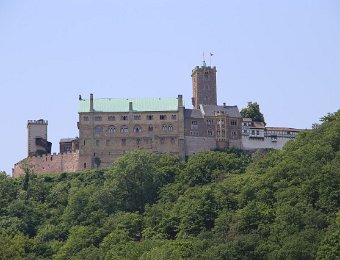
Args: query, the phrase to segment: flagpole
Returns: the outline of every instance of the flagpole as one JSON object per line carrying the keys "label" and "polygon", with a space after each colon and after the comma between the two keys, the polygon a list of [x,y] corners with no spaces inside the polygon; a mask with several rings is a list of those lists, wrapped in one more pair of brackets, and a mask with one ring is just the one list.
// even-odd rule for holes
{"label": "flagpole", "polygon": [[214,54],[210,52],[210,68],[211,66],[211,58]]}

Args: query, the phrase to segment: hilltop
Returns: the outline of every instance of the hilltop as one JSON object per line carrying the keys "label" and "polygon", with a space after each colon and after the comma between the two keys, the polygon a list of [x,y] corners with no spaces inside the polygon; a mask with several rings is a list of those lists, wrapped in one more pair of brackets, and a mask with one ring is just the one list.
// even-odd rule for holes
{"label": "hilltop", "polygon": [[216,259],[335,259],[340,257],[340,111],[324,117],[324,121],[317,129],[300,132],[296,139],[285,146],[282,150],[248,155],[238,150],[208,152],[195,154],[183,163],[177,157],[140,152],[128,153],[109,168],[78,173],[39,176],[27,171],[25,176],[13,179],[4,174],[0,175],[0,259]]}

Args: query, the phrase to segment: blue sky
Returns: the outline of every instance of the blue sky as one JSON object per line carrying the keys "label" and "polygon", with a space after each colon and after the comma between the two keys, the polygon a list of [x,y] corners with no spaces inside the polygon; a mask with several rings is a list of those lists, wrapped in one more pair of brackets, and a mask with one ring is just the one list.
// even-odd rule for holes
{"label": "blue sky", "polygon": [[218,102],[232,105],[238,105],[240,109],[246,106],[248,101],[258,102],[269,126],[283,126],[301,128],[308,128],[322,116],[340,108],[340,0],[246,0],[242,1],[162,0],[128,1],[80,0],[36,1],[0,0],[0,85],[1,97],[0,108],[2,113],[1,134],[0,169],[10,174],[12,165],[27,155],[27,119],[44,119],[49,120],[48,139],[53,142],[52,151],[58,152],[60,138],[77,136],[77,110],[79,93],[86,99],[91,92],[96,97],[175,97],[179,94],[184,95],[186,107],[191,107],[191,70],[202,63],[202,51],[215,53],[210,64],[217,67]]}

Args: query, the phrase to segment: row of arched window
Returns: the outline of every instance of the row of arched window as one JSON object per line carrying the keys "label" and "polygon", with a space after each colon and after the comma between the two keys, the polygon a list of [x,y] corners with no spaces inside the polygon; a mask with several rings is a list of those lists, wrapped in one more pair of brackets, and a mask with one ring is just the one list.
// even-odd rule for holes
{"label": "row of arched window", "polygon": [[[113,134],[117,132],[124,133],[129,133],[129,127],[124,125],[118,128],[117,128],[114,126],[110,126],[106,129],[109,134]],[[162,131],[172,132],[174,131],[174,127],[170,124],[168,125],[162,125]],[[139,125],[135,125],[132,130],[133,130],[134,133],[141,133],[143,130],[141,126]],[[95,133],[98,134],[104,133],[104,127],[102,126],[98,126],[96,127],[95,128]],[[147,131],[152,132],[154,128],[152,124],[147,127]]]}

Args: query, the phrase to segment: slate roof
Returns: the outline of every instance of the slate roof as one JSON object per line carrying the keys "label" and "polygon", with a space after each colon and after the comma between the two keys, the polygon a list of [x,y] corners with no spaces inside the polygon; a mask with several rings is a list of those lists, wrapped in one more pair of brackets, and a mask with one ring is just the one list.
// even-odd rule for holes
{"label": "slate roof", "polygon": [[263,122],[253,122],[253,127],[258,128],[263,128],[264,130],[265,126]]}
{"label": "slate roof", "polygon": [[266,127],[266,130],[269,131],[286,131],[297,132],[304,131],[304,129],[289,128],[287,127]]}
{"label": "slate roof", "polygon": [[209,105],[200,105],[203,115],[208,116],[214,116],[215,114],[215,112],[220,111],[226,113],[229,117],[240,118],[241,118],[241,115],[239,111],[237,106],[227,106]]}
{"label": "slate roof", "polygon": [[[124,99],[114,98],[102,98],[93,100],[95,112],[129,112],[129,102],[132,102],[133,106],[133,112],[146,112],[150,111],[154,112],[159,111],[178,111],[178,98],[128,98]],[[90,99],[84,100],[79,100],[79,108],[78,112],[90,112]]]}
{"label": "slate roof", "polygon": [[201,110],[197,109],[185,109],[185,118],[203,118],[203,116]]}
{"label": "slate roof", "polygon": [[60,138],[60,143],[72,142],[73,141],[78,139],[76,138],[62,138],[61,140]]}

